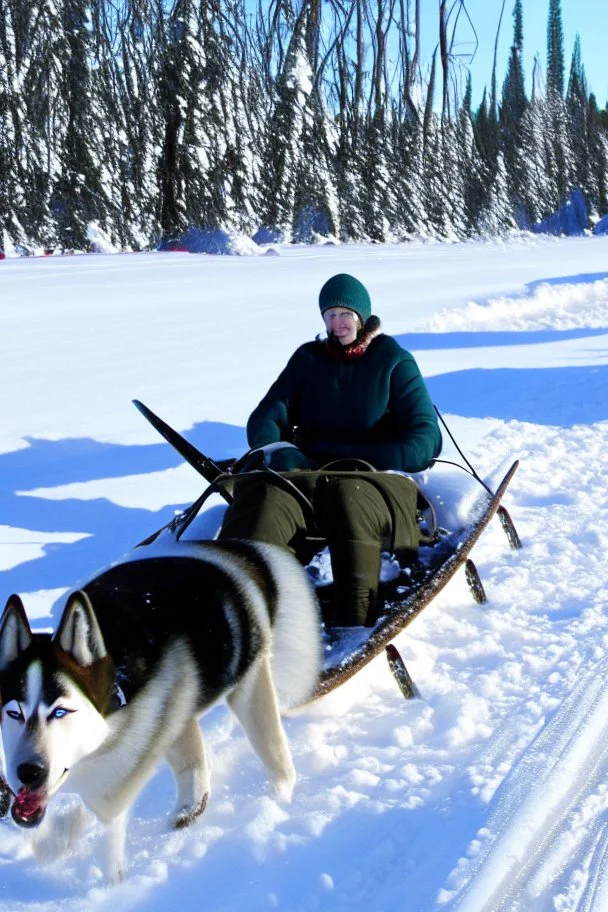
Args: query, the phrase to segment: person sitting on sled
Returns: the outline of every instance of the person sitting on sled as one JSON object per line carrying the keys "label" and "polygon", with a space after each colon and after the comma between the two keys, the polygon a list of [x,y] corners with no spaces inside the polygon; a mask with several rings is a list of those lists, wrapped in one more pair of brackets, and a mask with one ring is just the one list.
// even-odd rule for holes
{"label": "person sitting on sled", "polygon": [[[332,626],[372,625],[377,618],[381,552],[385,550],[406,558],[414,556],[421,540],[416,520],[417,488],[404,473],[424,471],[441,451],[442,440],[435,410],[415,359],[391,337],[382,333],[379,319],[373,315],[369,293],[362,283],[348,274],[336,274],[320,290],[319,305],[328,336],[300,345],[247,421],[247,437],[251,449],[236,470],[254,468],[261,449],[265,465],[281,473],[297,490],[269,483],[261,472],[235,483],[234,499],[225,516],[219,538],[247,538],[285,546],[298,555],[301,542],[310,533],[325,537],[329,547],[334,584],[333,602],[324,620]],[[317,530],[310,530],[312,512]]]}

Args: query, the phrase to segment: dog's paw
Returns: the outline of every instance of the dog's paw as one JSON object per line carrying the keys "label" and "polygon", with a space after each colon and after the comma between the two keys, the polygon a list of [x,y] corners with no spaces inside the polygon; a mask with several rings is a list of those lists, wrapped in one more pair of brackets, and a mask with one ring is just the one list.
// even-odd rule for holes
{"label": "dog's paw", "polygon": [[52,814],[52,820],[46,819],[38,830],[34,831],[32,846],[35,858],[41,864],[49,864],[68,854],[76,845],[84,829],[87,819],[86,810],[79,804]]}
{"label": "dog's paw", "polygon": [[288,775],[275,779],[271,783],[271,791],[274,798],[283,802],[287,803],[291,802],[296,781],[296,777],[295,770],[292,770]]}
{"label": "dog's paw", "polygon": [[126,875],[126,866],[123,860],[118,865],[107,870],[106,875],[106,882],[109,887],[118,886],[124,882]]}
{"label": "dog's paw", "polygon": [[183,807],[178,809],[175,814],[173,820],[173,829],[181,829],[191,825],[199,816],[203,814],[207,806],[208,800],[208,793],[205,793],[198,805],[194,807]]}

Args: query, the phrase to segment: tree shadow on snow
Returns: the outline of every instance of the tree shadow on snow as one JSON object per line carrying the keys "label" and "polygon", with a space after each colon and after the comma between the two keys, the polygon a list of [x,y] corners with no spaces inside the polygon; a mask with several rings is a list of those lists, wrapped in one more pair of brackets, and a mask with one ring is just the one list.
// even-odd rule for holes
{"label": "tree shadow on snow", "polygon": [[601,272],[599,273],[588,273],[557,277],[552,277],[536,280],[529,283],[526,286],[528,293],[533,292],[541,285],[589,284],[608,279],[608,272]]}
{"label": "tree shadow on snow", "polygon": [[[589,424],[608,419],[605,391],[608,387],[608,365],[585,365],[550,368],[508,368],[486,369],[474,368],[437,375],[426,379],[431,396],[440,410],[466,417],[512,419],[546,425],[569,427],[580,424]],[[411,333],[394,336],[401,346],[410,352],[545,344],[570,340],[598,337],[597,353],[606,354],[606,348],[598,338],[608,336],[607,329],[579,328],[568,330],[452,332],[448,333]],[[582,277],[586,280],[608,277],[607,273]],[[574,277],[567,277],[554,282],[572,281]]]}
{"label": "tree shadow on snow", "polygon": [[[183,464],[182,458],[166,443],[130,446],[102,443],[85,438],[54,441],[28,439],[29,448],[0,455],[0,476],[5,480],[0,493],[0,515],[4,526],[51,533],[86,533],[88,537],[73,543],[48,542],[42,546],[43,556],[27,560],[1,573],[2,590],[0,602],[11,593],[71,587],[90,578],[95,572],[120,556],[154,531],[167,523],[188,503],[167,504],[158,510],[124,507],[104,498],[85,500],[74,498],[51,500],[45,497],[20,494],[40,487],[49,488],[75,483],[160,472]],[[201,422],[185,433],[189,440],[211,456],[225,458],[242,453],[246,447],[244,428],[212,422]],[[193,472],[192,501],[205,488],[206,482],[202,479],[199,487]],[[14,534],[14,544],[19,547],[18,533]],[[6,546],[10,554],[10,539]]]}
{"label": "tree shadow on snow", "polygon": [[424,351],[492,347],[502,347],[526,345],[534,345],[607,335],[607,329],[578,328],[569,330],[502,331],[479,331],[436,333],[410,333],[394,336],[402,347],[411,352]]}
{"label": "tree shadow on snow", "polygon": [[590,424],[608,419],[608,404],[605,396],[608,385],[608,365],[597,366],[523,369],[470,369],[427,378],[427,384],[433,400],[441,410],[465,417],[482,418],[492,417],[507,420],[513,419],[543,425],[570,427],[580,424]]}

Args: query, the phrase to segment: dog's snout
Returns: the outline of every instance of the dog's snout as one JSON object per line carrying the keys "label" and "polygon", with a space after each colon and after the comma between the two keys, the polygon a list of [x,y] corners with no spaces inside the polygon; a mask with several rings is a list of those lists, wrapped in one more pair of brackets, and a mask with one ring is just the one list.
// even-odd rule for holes
{"label": "dog's snout", "polygon": [[48,773],[48,765],[40,758],[34,758],[29,761],[21,764],[17,767],[17,775],[20,781],[23,785],[33,789],[40,787],[45,783]]}

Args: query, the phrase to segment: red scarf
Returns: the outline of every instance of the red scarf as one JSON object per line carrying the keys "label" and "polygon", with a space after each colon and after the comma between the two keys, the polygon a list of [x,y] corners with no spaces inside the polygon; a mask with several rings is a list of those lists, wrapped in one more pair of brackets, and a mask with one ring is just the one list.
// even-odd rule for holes
{"label": "red scarf", "polygon": [[356,339],[351,343],[345,346],[331,333],[322,343],[330,357],[336,361],[345,362],[355,360],[364,355],[371,342],[378,334],[380,330],[379,323],[369,328],[366,326],[359,333]]}

